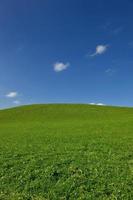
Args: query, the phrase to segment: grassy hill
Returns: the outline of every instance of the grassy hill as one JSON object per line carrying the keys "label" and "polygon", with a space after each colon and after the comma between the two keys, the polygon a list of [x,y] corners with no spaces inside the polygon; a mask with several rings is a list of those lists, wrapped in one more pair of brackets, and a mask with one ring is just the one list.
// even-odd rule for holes
{"label": "grassy hill", "polygon": [[0,111],[0,200],[76,200],[80,200],[97,199],[101,200],[120,199],[133,199],[133,112],[133,108],[122,108],[101,106],[79,105],[32,105],[9,109]]}

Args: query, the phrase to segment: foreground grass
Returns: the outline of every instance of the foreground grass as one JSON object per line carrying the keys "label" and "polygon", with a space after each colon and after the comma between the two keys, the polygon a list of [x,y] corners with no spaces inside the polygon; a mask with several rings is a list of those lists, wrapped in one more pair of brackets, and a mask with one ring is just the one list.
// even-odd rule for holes
{"label": "foreground grass", "polygon": [[70,200],[80,200],[97,199],[101,200],[120,199],[133,199],[133,112],[133,108],[122,108],[106,107],[83,105],[34,105],[0,111],[0,200]]}

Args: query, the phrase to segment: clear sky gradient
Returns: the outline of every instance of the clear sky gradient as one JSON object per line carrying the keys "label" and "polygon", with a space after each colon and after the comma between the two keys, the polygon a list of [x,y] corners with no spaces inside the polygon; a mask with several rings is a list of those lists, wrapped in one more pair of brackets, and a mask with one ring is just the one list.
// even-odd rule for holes
{"label": "clear sky gradient", "polygon": [[21,1],[15,0],[1,0],[0,3],[0,108],[18,105],[37,103],[100,103],[108,105],[133,106],[133,0],[42,0],[25,0]]}

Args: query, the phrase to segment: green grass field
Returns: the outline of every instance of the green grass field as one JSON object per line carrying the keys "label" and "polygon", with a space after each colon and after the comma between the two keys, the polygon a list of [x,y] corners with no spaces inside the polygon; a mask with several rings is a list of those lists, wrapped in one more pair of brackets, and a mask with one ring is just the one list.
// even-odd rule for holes
{"label": "green grass field", "polygon": [[31,106],[26,106],[10,109],[0,111],[0,200],[90,200],[114,200],[128,200],[133,199],[133,108],[123,108],[99,106],[81,105],[33,105]]}

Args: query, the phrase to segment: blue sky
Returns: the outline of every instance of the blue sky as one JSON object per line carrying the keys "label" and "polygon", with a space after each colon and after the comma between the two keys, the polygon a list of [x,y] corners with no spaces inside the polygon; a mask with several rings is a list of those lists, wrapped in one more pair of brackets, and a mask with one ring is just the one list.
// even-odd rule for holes
{"label": "blue sky", "polygon": [[133,106],[133,0],[112,0],[110,1],[104,0],[29,0],[17,1],[19,0],[1,0],[0,3],[0,108],[25,104],[40,103],[89,103],[128,106]]}

